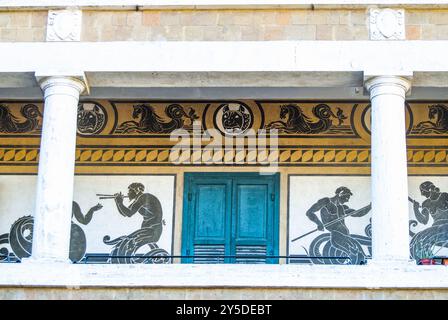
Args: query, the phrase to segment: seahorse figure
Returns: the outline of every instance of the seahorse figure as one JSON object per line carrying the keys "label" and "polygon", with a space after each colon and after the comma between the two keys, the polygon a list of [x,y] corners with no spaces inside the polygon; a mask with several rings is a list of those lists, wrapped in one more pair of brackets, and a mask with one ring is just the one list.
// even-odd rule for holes
{"label": "seahorse figure", "polygon": [[124,122],[116,129],[115,133],[170,133],[177,129],[186,128],[184,118],[191,120],[190,127],[194,120],[199,118],[195,113],[193,109],[190,109],[189,114],[186,113],[181,105],[177,104],[170,104],[165,109],[165,114],[170,120],[168,121],[164,120],[155,112],[154,107],[149,104],[134,105],[132,117],[135,119],[141,118],[138,122],[133,120]]}
{"label": "seahorse figure", "polygon": [[280,118],[284,119],[288,116],[287,122],[281,120],[272,122],[267,125],[265,129],[277,129],[280,131],[288,133],[293,133],[314,134],[328,131],[333,125],[332,118],[336,118],[338,121],[338,125],[341,125],[346,117],[343,113],[342,109],[338,108],[337,114],[335,115],[329,106],[325,104],[319,104],[312,108],[313,115],[319,120],[314,121],[306,115],[298,105],[294,104],[281,105],[280,112]]}
{"label": "seahorse figure", "polygon": [[437,104],[433,105],[430,105],[428,111],[428,119],[435,119],[435,121],[425,121],[421,122],[414,127],[413,133],[417,133],[423,134],[434,133],[439,134],[448,132],[448,106],[441,104]]}
{"label": "seahorse figure", "polygon": [[21,122],[17,117],[12,114],[9,108],[5,105],[0,105],[0,133],[19,133],[36,132],[40,132],[41,129],[39,125],[39,117],[42,118],[42,115],[37,105],[31,104],[27,104],[21,107],[20,113],[26,120]]}

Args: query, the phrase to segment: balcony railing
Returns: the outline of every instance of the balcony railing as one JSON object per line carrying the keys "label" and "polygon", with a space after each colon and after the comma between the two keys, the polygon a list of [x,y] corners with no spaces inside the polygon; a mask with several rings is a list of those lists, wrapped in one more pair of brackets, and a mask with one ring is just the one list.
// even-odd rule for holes
{"label": "balcony railing", "polygon": [[[77,264],[128,264],[138,263],[151,264],[172,263],[174,259],[193,259],[190,263],[210,263],[208,264],[224,263],[226,259],[235,259],[232,263],[240,264],[244,263],[248,264],[253,263],[261,264],[273,259],[285,259],[286,264],[325,264],[352,265],[351,258],[342,256],[317,256],[295,255],[178,255],[148,256],[143,254],[129,255],[114,255],[106,253],[87,253],[82,259],[72,263]],[[418,265],[448,265],[448,256],[434,256],[436,257],[420,259],[415,263]],[[20,263],[21,259],[12,254],[6,255],[0,254],[0,263]],[[195,259],[213,259],[208,262],[197,262]],[[328,263],[330,260],[339,262],[337,263]],[[315,263],[316,260],[320,260],[322,262]],[[366,260],[372,259],[369,255]],[[325,260],[327,263],[321,263]],[[361,265],[367,263],[365,261]]]}

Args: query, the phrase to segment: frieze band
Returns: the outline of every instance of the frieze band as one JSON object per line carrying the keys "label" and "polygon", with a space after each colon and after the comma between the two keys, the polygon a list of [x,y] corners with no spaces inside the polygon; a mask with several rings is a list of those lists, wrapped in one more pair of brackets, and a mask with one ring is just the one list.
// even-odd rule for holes
{"label": "frieze band", "polygon": [[[303,138],[310,137],[329,138],[334,137],[358,138],[363,136],[363,132],[370,136],[370,103],[291,101],[258,101],[254,100],[228,101],[121,101],[94,100],[96,101],[82,101],[78,107],[78,136],[83,137],[165,137],[178,129],[191,130],[194,122],[199,123],[202,130],[217,129],[225,136],[236,136],[244,133],[250,129],[277,129],[281,138]],[[43,103],[38,101],[16,102],[0,102],[0,136],[18,136],[35,137],[41,134],[43,111]],[[444,103],[415,103],[407,103],[406,113],[409,138],[437,138],[448,135],[448,105]]]}
{"label": "frieze band", "polygon": [[[144,136],[151,137],[166,136],[178,129],[191,131],[193,122],[198,122],[203,130],[214,128],[219,130],[224,135],[234,136],[245,133],[249,129],[277,129],[282,137],[296,138],[313,136],[322,137],[345,137],[358,138],[363,135],[361,131],[365,131],[370,134],[370,103],[289,101],[259,101],[253,100],[231,101],[115,101],[99,100],[81,102],[78,107],[78,136],[83,137],[123,137]],[[0,135],[25,136],[39,136],[41,132],[43,112],[43,103],[38,101],[12,102],[0,102]],[[448,134],[448,106],[444,103],[407,103],[408,137],[439,137]]]}
{"label": "frieze band", "polygon": [[[218,164],[257,164],[276,163],[280,165],[297,164],[340,164],[344,163],[361,164],[370,164],[370,149],[304,148],[287,148],[281,147],[277,150],[263,150],[259,151],[250,149],[225,151],[217,150],[183,150],[158,147],[154,148],[139,148],[135,149],[125,148],[77,148],[76,153],[76,163],[84,165],[119,164],[135,165],[142,164],[152,165],[167,164],[192,164],[197,163]],[[32,148],[9,147],[0,149],[0,165],[11,165],[22,164],[37,165],[39,153],[38,147]],[[448,147],[434,149],[410,149],[407,153],[409,165],[448,164]]]}

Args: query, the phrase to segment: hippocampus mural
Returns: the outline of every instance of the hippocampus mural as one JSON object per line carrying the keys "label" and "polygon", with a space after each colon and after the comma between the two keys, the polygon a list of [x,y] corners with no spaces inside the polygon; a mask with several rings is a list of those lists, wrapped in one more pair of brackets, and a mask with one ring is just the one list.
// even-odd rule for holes
{"label": "hippocampus mural", "polygon": [[37,133],[41,131],[41,127],[39,122],[42,118],[42,115],[37,105],[33,104],[27,104],[22,106],[20,110],[20,114],[25,120],[21,122],[17,117],[12,114],[9,108],[5,105],[0,105],[0,133]]}
{"label": "hippocampus mural", "polygon": [[448,107],[443,104],[428,105],[428,119],[434,119],[434,121],[423,121],[417,124],[413,129],[411,133],[414,134],[441,134],[448,133]]}
{"label": "hippocampus mural", "polygon": [[[15,221],[12,225],[9,233],[0,236],[0,244],[4,245],[9,243],[12,253],[9,252],[6,247],[0,248],[1,260],[12,259],[20,259],[30,257],[32,253],[32,242],[33,236],[34,218],[31,216],[24,216]],[[71,226],[71,232],[69,258],[71,261],[76,262],[82,259],[86,251],[86,237],[82,228],[72,221]],[[103,207],[99,204],[98,204],[90,209],[86,215],[81,212],[81,208],[77,202],[73,201],[72,212],[72,216],[80,223],[87,225],[91,220],[94,212],[99,210]]]}
{"label": "hippocampus mural", "polygon": [[[195,111],[191,108],[187,114],[182,106],[178,104],[170,104],[165,109],[165,114],[170,120],[166,121],[155,112],[154,107],[149,104],[139,104],[133,106],[133,110],[132,117],[135,119],[141,119],[137,122],[132,120],[121,123],[115,131],[117,133],[170,133],[177,129],[183,129],[188,130],[192,129],[193,121],[199,118],[195,113]],[[185,123],[185,118],[189,120],[190,123]]]}
{"label": "hippocampus mural", "polygon": [[410,230],[411,241],[410,246],[411,258],[415,259],[430,258],[437,255],[442,248],[448,248],[448,193],[443,192],[430,181],[426,181],[420,184],[420,194],[426,198],[422,204],[415,200],[409,197],[409,201],[413,204],[413,210],[417,220],[410,220],[410,227],[416,227],[419,223],[424,225],[428,224],[430,216],[433,221],[431,226],[419,232],[415,233]]}
{"label": "hippocampus mural", "polygon": [[[351,190],[344,186],[336,188],[334,197],[325,197],[320,199],[311,206],[306,212],[306,217],[317,225],[316,229],[302,235],[291,240],[292,242],[296,241],[317,231],[322,231],[326,230],[330,232],[322,234],[312,240],[308,250],[304,249],[309,257],[308,262],[316,264],[365,264],[367,256],[371,256],[371,223],[365,227],[365,236],[355,234],[351,234],[345,223],[346,217],[362,217],[371,211],[371,204],[356,210],[351,208],[346,205],[352,195]],[[363,246],[367,246],[368,254],[364,251]],[[316,211],[320,213],[320,218],[316,215]]]}
{"label": "hippocampus mural", "polygon": [[[128,235],[122,236],[112,240],[108,235],[104,237],[103,242],[108,245],[114,245],[111,254],[110,263],[169,263],[168,255],[167,251],[158,247],[156,242],[160,239],[165,222],[163,219],[162,207],[160,201],[153,195],[149,193],[144,193],[145,188],[143,184],[139,183],[131,183],[128,188],[128,193],[125,197],[121,192],[111,196],[103,195],[104,200],[106,198],[114,199],[118,210],[121,215],[125,217],[131,217],[138,212],[144,218],[140,229]],[[147,245],[151,251],[139,255],[138,250]],[[129,207],[123,205],[123,200],[126,196],[132,202]]]}
{"label": "hippocampus mural", "polygon": [[[344,248],[338,247],[333,241],[335,236],[333,233],[333,240],[332,237],[332,233],[324,233],[315,238],[311,243],[308,250],[306,250],[307,254],[313,258],[309,262],[316,264],[365,264],[367,257],[371,256],[371,243],[372,239],[371,228],[371,224],[368,224],[365,228],[365,236],[354,234],[349,235],[350,240],[348,241],[349,245]],[[368,254],[365,253],[362,247],[363,246],[367,247]]]}
{"label": "hippocampus mural", "polygon": [[[313,107],[312,111],[313,115],[319,120],[314,121],[305,114],[297,104],[286,104],[280,106],[280,119],[288,118],[286,122],[281,120],[270,122],[266,127],[266,129],[277,129],[281,132],[288,133],[316,134],[325,132],[332,133],[336,133],[335,128],[340,127],[347,118],[343,113],[342,109],[338,108],[336,116],[327,104],[319,104]],[[335,126],[331,118],[337,119],[339,123]]]}
{"label": "hippocampus mural", "polygon": [[0,236],[2,246],[3,245],[9,244],[12,251],[11,253],[5,246],[1,250],[1,260],[19,260],[31,256],[32,247],[33,229],[33,217],[29,216],[24,216],[15,221],[12,225],[9,233],[4,234]]}
{"label": "hippocampus mural", "polygon": [[[69,252],[68,257],[73,263],[171,263],[167,250],[171,250],[171,237],[173,216],[167,215],[165,211],[170,212],[174,209],[174,197],[173,193],[175,182],[173,175],[138,175],[138,182],[131,183],[134,179],[128,181],[127,176],[117,175],[106,175],[84,176],[75,176],[74,194],[76,198],[71,207],[72,215]],[[33,234],[35,219],[29,215],[23,216],[19,213],[14,214],[10,207],[2,205],[0,211],[10,222],[2,224],[5,228],[0,235],[0,262],[18,262],[25,258],[32,256]],[[2,186],[7,185],[13,188],[20,188],[22,184],[12,182],[15,177],[11,176],[1,180],[0,189],[4,190]],[[33,211],[32,205],[27,202],[20,206],[19,212]],[[146,188],[149,183],[157,187],[149,194]],[[28,183],[32,183],[36,177],[28,176],[23,179]],[[6,199],[5,193],[1,191],[0,198],[3,205]],[[126,196],[116,190],[128,189]],[[31,189],[26,191],[26,197],[35,192]],[[109,194],[97,194],[100,190]]]}

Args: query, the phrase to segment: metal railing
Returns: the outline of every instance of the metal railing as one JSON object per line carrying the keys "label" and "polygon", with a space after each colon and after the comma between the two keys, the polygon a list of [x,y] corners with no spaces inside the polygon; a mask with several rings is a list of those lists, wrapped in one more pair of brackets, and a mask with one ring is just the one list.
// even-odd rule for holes
{"label": "metal railing", "polygon": [[[265,260],[264,263],[271,259],[286,259],[286,264],[315,264],[312,260],[343,260],[338,263],[332,263],[339,265],[352,265],[351,257],[337,256],[317,256],[295,255],[175,255],[155,256],[153,257],[142,254],[128,255],[112,255],[108,253],[87,253],[81,260],[73,262],[75,264],[111,264],[114,259],[141,259],[147,264],[157,263],[157,260],[164,260],[164,263],[172,263],[174,259],[193,259],[193,261],[186,263],[198,263],[209,264],[224,263],[225,259],[240,259],[257,260],[258,264],[263,262],[259,260]],[[420,259],[416,260],[416,265],[448,265],[448,256],[437,256],[427,259]],[[14,255],[10,254],[6,255],[0,253],[0,263],[21,263],[21,259]],[[208,262],[195,262],[195,259],[214,259],[214,261]],[[366,260],[359,265],[365,264],[371,257],[367,255]],[[234,261],[236,264],[241,263],[251,263],[246,261],[242,262]]]}
{"label": "metal railing", "polygon": [[[158,260],[164,260],[168,263],[173,261],[173,259],[194,259],[189,263],[195,263],[195,259],[214,259],[210,262],[206,262],[200,261],[203,263],[208,263],[212,264],[217,262],[222,264],[227,259],[242,259],[253,260],[259,263],[263,263],[261,260],[265,262],[280,259],[286,259],[287,264],[306,263],[312,263],[312,260],[318,259],[323,260],[343,260],[345,263],[340,264],[351,264],[351,260],[349,257],[339,256],[318,256],[286,255],[173,255],[155,256],[153,257],[142,254],[128,255],[113,255],[105,253],[104,254],[98,253],[88,253],[79,261],[73,263],[82,264],[107,264],[116,259],[141,259],[150,264]],[[249,263],[251,262],[241,261],[233,261],[236,263]],[[295,262],[300,260],[303,262]]]}

